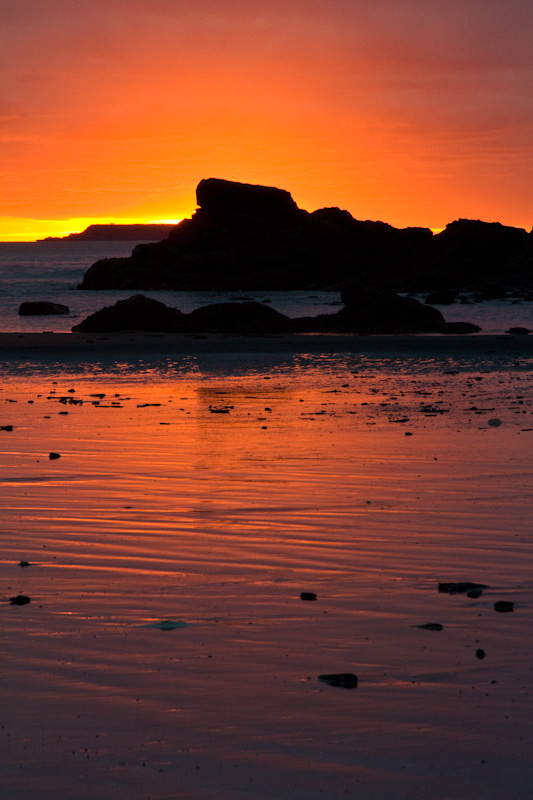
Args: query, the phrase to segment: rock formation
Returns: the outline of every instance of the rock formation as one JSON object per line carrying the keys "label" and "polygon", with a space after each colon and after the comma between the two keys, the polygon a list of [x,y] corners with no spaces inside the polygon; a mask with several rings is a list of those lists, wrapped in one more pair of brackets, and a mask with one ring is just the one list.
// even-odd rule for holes
{"label": "rock formation", "polygon": [[143,331],[182,332],[189,330],[186,316],[176,308],[172,308],[159,301],[141,295],[137,295],[127,299],[118,301],[114,306],[106,307],[92,314],[80,323],[71,329],[75,332],[115,332],[129,330]]}
{"label": "rock formation", "polygon": [[84,231],[72,233],[63,237],[47,237],[40,241],[61,241],[65,240],[98,241],[128,241],[132,242],[151,241],[158,241],[168,236],[174,225],[170,223],[144,223],[122,224],[109,223],[111,224],[93,224],[87,227]]}
{"label": "rock formation", "polygon": [[197,188],[198,209],[191,219],[184,220],[175,227],[168,239],[157,243],[138,245],[129,258],[102,259],[89,268],[79,289],[189,290],[268,289],[294,289],[324,287],[337,287],[361,271],[398,272],[410,266],[413,256],[433,237],[429,229],[397,229],[383,223],[357,221],[348,212],[333,208],[309,213],[298,208],[288,192],[274,188],[235,183],[211,178],[200,182]]}
{"label": "rock formation", "polygon": [[158,332],[246,334],[257,335],[288,333],[336,333],[383,334],[432,332],[472,332],[471,328],[454,331],[446,329],[447,324],[439,311],[412,298],[401,297],[391,293],[385,294],[361,288],[359,295],[352,284],[347,293],[348,300],[345,307],[336,313],[319,315],[315,317],[290,318],[266,305],[255,301],[218,303],[201,307],[190,313],[185,314],[158,301],[137,295],[96,312],[71,329],[75,332],[113,332],[129,330]]}
{"label": "rock formation", "polygon": [[196,290],[338,289],[350,279],[386,291],[417,291],[477,289],[480,296],[492,286],[500,284],[500,295],[530,296],[533,289],[533,233],[495,223],[460,219],[451,223],[437,236],[424,227],[399,229],[382,222],[355,220],[349,212],[335,208],[325,208],[310,213],[298,208],[289,192],[273,187],[258,186],[211,178],[200,181],[197,188],[198,208],[191,218],[184,220],[174,227],[167,238],[158,242],[137,245],[129,257],[102,259],[91,266],[84,277],[79,289]]}

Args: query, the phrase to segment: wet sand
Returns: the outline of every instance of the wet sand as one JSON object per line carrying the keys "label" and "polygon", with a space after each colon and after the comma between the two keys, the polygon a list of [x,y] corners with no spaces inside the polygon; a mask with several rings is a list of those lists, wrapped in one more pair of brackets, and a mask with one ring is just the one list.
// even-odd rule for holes
{"label": "wet sand", "polygon": [[[354,798],[369,800],[462,800],[478,794],[490,800],[522,800],[531,784],[531,630],[533,599],[531,529],[533,513],[533,381],[529,337],[463,337],[455,344],[446,337],[288,337],[260,339],[213,337],[193,341],[198,358],[182,369],[162,369],[159,357],[189,352],[190,337],[112,336],[81,343],[69,334],[23,338],[30,348],[31,374],[4,338],[0,415],[0,430],[2,519],[0,543],[2,671],[2,768],[4,791],[9,800],[189,798],[196,800]],[[144,353],[142,371],[127,360],[116,373],[77,371],[76,362],[100,358],[107,348]],[[474,581],[488,585],[479,597],[438,592],[439,582]],[[319,674],[356,673],[358,688],[345,689],[318,682]],[[233,371],[216,359],[225,348],[244,355]],[[513,613],[497,613],[493,605],[502,599],[515,603]],[[31,596],[27,606],[10,605],[10,596]],[[317,593],[317,601],[301,601],[304,591]],[[420,628],[438,622],[443,630]]]}
{"label": "wet sand", "polygon": [[0,333],[0,358],[15,356],[79,355],[83,357],[112,352],[141,352],[149,354],[229,352],[258,353],[377,352],[406,352],[424,355],[428,353],[481,353],[493,350],[506,355],[517,354],[527,357],[533,357],[533,336],[487,335],[480,334],[457,336],[436,335],[364,336],[349,334],[308,334],[249,336],[212,334],[208,335],[129,332],[101,334],[44,333]]}

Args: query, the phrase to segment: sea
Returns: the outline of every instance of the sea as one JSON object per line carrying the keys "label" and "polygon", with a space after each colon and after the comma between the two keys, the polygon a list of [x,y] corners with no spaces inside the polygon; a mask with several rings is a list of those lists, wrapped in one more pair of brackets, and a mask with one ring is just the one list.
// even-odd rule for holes
{"label": "sea", "polygon": [[[77,290],[84,274],[93,263],[102,258],[129,256],[137,243],[129,241],[120,242],[52,240],[28,243],[0,243],[0,332],[69,332],[71,328],[96,311],[135,294],[133,290]],[[253,300],[266,303],[290,317],[313,316],[335,312],[342,304],[339,292],[311,290],[295,291],[263,291],[237,292],[227,291],[143,291],[144,295],[157,299],[186,313],[210,303],[240,300]],[[504,299],[439,307],[447,321],[469,321],[481,326],[481,334],[501,334],[516,326],[533,329],[533,302]],[[28,301],[49,301],[67,305],[71,312],[67,315],[55,316],[19,316],[20,303]]]}

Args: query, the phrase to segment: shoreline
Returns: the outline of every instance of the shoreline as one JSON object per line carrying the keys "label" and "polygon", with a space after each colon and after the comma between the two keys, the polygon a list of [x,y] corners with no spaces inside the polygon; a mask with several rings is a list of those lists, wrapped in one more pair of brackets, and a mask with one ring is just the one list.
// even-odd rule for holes
{"label": "shoreline", "polygon": [[225,334],[181,334],[126,331],[127,332],[92,334],[76,333],[0,333],[0,360],[26,359],[30,355],[36,359],[52,356],[80,355],[85,358],[111,352],[155,355],[217,353],[290,353],[368,353],[438,355],[449,353],[456,355],[462,353],[473,355],[493,350],[500,356],[533,357],[533,336],[501,334],[489,335],[478,334],[470,335],[411,334],[391,335],[321,334],[248,335]]}

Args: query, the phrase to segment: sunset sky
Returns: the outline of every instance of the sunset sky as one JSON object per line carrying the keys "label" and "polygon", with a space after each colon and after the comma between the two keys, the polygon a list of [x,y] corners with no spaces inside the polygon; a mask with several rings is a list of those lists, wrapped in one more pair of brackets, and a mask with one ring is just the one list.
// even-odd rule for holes
{"label": "sunset sky", "polygon": [[347,209],[358,219],[380,219],[397,226],[418,225],[440,228],[457,217],[477,218],[531,229],[533,222],[533,5],[531,0],[267,0],[89,0],[0,0],[0,240],[20,240],[84,229],[91,222],[168,220],[190,216],[195,207],[195,188],[200,179],[210,177],[273,185],[289,190],[300,207],[310,210],[333,205]]}

